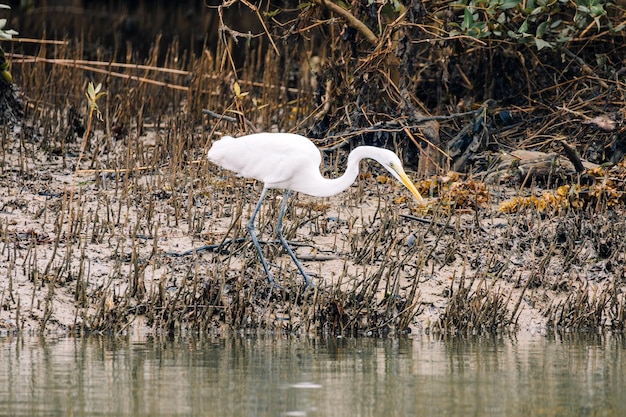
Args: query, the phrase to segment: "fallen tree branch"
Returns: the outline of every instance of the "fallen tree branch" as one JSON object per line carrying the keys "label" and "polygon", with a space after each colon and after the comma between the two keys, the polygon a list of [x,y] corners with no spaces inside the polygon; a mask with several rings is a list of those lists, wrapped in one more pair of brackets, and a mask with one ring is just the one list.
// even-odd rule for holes
{"label": "fallen tree branch", "polygon": [[318,5],[326,8],[346,19],[349,25],[357,30],[365,37],[367,41],[373,45],[377,45],[378,39],[376,35],[362,22],[353,15],[347,10],[336,4],[328,0],[313,0],[314,3]]}

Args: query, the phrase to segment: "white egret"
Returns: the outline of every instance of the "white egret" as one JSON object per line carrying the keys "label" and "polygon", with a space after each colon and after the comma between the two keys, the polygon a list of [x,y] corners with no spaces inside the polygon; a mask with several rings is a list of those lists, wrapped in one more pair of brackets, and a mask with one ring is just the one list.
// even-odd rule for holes
{"label": "white egret", "polygon": [[247,228],[269,281],[275,283],[254,231],[254,222],[268,189],[284,189],[285,193],[280,209],[276,229],[278,238],[298,268],[308,287],[310,283],[310,279],[282,234],[282,223],[287,201],[291,191],[299,192],[317,197],[326,197],[338,194],[348,188],[355,180],[359,172],[359,162],[366,158],[375,160],[388,170],[392,176],[406,186],[421,204],[422,197],[406,174],[397,155],[389,150],[371,146],[359,146],[349,154],[345,173],[336,179],[324,178],[320,172],[321,154],[317,147],[307,138],[296,134],[284,133],[258,133],[239,137],[224,136],[213,144],[207,156],[210,161],[243,177],[253,178],[262,182],[264,187],[250,219],[247,224]]}

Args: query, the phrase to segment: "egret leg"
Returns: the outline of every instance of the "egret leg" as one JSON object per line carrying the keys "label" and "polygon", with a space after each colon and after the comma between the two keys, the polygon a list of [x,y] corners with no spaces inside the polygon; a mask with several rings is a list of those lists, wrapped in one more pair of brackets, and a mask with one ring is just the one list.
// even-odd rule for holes
{"label": "egret leg", "polygon": [[258,201],[250,219],[247,224],[247,229],[250,236],[255,247],[260,260],[268,278],[271,284],[276,284],[269,270],[268,264],[264,257],[257,237],[254,230],[254,223],[256,216],[259,211],[263,201],[267,192],[267,188],[263,188],[261,195]]}
{"label": "egret leg", "polygon": [[293,251],[284,237],[282,231],[282,221],[286,207],[288,198],[291,194],[290,190],[286,190],[284,194],[282,203],[280,209],[277,223],[276,228],[277,234],[281,243],[288,253],[299,270],[305,281],[307,289],[311,284],[311,282],[303,267],[296,257]]}

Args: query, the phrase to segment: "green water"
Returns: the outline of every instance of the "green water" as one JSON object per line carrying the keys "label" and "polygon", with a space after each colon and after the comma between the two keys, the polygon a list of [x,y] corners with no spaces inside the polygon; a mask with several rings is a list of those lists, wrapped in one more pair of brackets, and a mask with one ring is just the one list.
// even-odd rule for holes
{"label": "green water", "polygon": [[520,337],[443,338],[423,336],[400,339],[371,339],[270,337],[184,338],[173,340],[149,337],[138,340],[103,338],[76,339],[0,338],[0,416],[405,416],[626,416],[626,384],[625,341],[621,335],[550,337],[537,335]]}

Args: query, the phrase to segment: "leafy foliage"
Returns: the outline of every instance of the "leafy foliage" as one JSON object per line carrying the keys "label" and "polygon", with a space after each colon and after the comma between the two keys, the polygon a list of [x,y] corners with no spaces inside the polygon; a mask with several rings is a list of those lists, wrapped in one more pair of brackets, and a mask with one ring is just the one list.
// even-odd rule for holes
{"label": "leafy foliage", "polygon": [[[594,22],[599,31],[601,24],[601,20],[607,13],[605,6],[611,3],[601,0],[576,0],[572,2],[565,0],[531,0],[527,1],[513,0],[459,0],[453,5],[458,9],[463,9],[463,15],[452,25],[456,27],[450,34],[454,36],[462,34],[476,38],[499,38],[511,40],[521,44],[532,43],[540,50],[547,47],[552,48],[562,46],[588,30],[589,23]],[[609,31],[618,32],[624,30],[624,23],[614,27],[608,22]]]}

